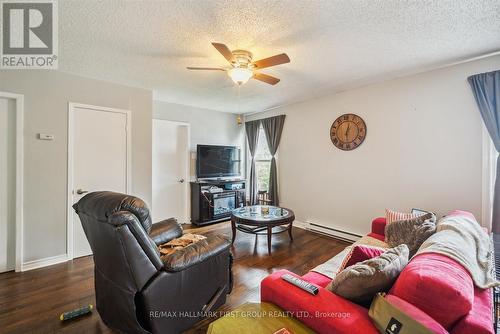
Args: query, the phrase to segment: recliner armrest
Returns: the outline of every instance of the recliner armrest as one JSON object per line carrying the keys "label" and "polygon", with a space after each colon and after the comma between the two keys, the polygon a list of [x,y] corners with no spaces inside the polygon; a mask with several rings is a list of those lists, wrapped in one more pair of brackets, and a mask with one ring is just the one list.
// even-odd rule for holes
{"label": "recliner armrest", "polygon": [[158,245],[165,243],[171,240],[182,236],[183,232],[182,228],[175,218],[170,218],[154,224],[153,224],[150,231],[149,235],[152,240]]}
{"label": "recliner armrest", "polygon": [[208,236],[207,239],[201,240],[171,254],[162,258],[165,270],[175,272],[181,271],[200,263],[209,258],[215,256],[224,251],[229,249],[231,245],[229,239],[224,236],[218,235],[211,236]]}

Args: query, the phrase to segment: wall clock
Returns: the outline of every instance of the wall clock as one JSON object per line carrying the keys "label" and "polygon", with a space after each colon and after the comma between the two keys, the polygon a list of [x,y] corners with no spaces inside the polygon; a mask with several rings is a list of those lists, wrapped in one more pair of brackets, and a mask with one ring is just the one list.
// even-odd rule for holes
{"label": "wall clock", "polygon": [[367,129],[364,120],[360,117],[354,114],[344,114],[337,118],[333,123],[330,130],[330,137],[334,145],[341,150],[348,151],[352,150],[356,148],[362,144],[366,136]]}

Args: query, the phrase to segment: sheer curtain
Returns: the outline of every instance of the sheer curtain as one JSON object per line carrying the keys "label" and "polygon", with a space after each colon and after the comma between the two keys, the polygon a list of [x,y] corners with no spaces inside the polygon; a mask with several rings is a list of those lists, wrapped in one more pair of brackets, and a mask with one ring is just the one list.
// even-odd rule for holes
{"label": "sheer curtain", "polygon": [[[500,70],[491,72],[474,75],[467,78],[470,84],[482,118],[494,145],[497,151],[500,152]],[[495,233],[500,233],[500,158],[498,155],[497,162],[496,179],[494,189],[493,211],[492,220],[492,231]]]}
{"label": "sheer curtain", "polygon": [[270,152],[272,156],[270,169],[269,188],[269,195],[272,205],[279,206],[278,181],[276,163],[275,157],[280,141],[284,124],[285,119],[286,115],[281,115],[273,117],[264,119],[261,120],[266,136],[268,147]]}

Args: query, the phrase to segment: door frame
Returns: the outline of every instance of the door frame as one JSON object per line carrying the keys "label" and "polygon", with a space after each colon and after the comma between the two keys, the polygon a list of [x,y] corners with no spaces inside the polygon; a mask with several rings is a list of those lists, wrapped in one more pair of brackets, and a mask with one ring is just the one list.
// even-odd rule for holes
{"label": "door frame", "polygon": [[16,180],[15,217],[15,272],[23,271],[23,227],[24,223],[23,216],[24,198],[23,194],[24,176],[23,174],[24,170],[24,95],[7,92],[0,92],[0,98],[5,98],[15,100],[16,124],[16,142],[15,146],[16,152]]}
{"label": "door frame", "polygon": [[126,190],[129,195],[132,189],[131,158],[132,152],[132,124],[131,111],[122,109],[98,106],[72,102],[68,102],[68,135],[67,158],[67,259],[70,260],[74,258],[73,213],[72,202],[74,186],[74,113],[76,108],[83,109],[106,112],[118,113],[126,115],[126,133],[127,137],[126,148]]}
{"label": "door frame", "polygon": [[[191,179],[190,170],[191,172],[191,126],[189,122],[175,121],[153,117],[152,122],[156,120],[167,122],[181,126],[186,126],[187,130],[187,144],[186,142],[187,150],[187,154],[185,168],[185,180],[184,184],[185,192],[185,198],[186,204],[185,206],[186,210],[185,214],[187,221],[186,223],[189,223],[191,219],[190,214],[190,204],[191,206],[190,199],[190,194],[189,183]],[[154,207],[151,208],[154,210]]]}

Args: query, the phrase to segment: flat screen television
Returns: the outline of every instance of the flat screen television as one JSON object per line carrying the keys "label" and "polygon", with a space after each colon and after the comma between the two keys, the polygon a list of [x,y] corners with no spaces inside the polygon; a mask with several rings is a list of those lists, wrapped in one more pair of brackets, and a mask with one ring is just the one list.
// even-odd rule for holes
{"label": "flat screen television", "polygon": [[241,176],[240,167],[241,163],[240,156],[240,151],[239,147],[229,146],[201,145],[197,145],[197,157],[196,170],[198,178],[211,178],[232,177]]}

